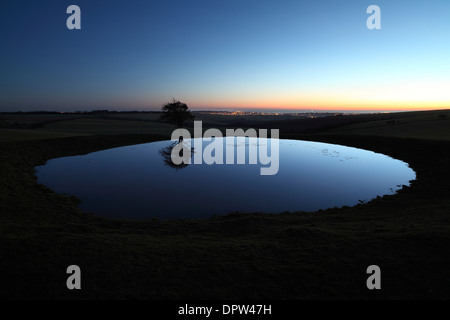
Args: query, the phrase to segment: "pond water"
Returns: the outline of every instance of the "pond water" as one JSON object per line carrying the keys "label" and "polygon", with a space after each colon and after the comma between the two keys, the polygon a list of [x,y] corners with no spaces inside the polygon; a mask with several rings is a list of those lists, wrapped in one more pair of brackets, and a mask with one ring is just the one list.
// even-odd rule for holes
{"label": "pond water", "polygon": [[[106,217],[135,219],[162,218],[201,218],[233,212],[252,212],[279,213],[285,211],[313,211],[335,207],[350,206],[384,195],[393,194],[416,178],[415,172],[406,163],[378,153],[344,146],[313,142],[280,139],[276,150],[271,139],[249,138],[230,144],[226,138],[215,138],[215,142],[223,142],[223,155],[216,151],[210,155],[223,157],[224,163],[233,158],[236,163],[239,152],[245,151],[245,164],[187,164],[174,165],[170,157],[175,141],[162,141],[104,150],[84,155],[52,159],[42,166],[36,167],[37,180],[58,193],[76,196],[83,201],[79,206],[83,211]],[[261,175],[261,168],[270,166],[259,163],[249,165],[249,154],[253,149],[268,147],[268,155],[276,155],[275,151],[279,150],[278,165],[278,173],[271,175]],[[197,146],[194,139],[183,143],[193,143],[192,159],[207,148],[212,142],[201,140]],[[226,158],[231,149],[235,154]]]}

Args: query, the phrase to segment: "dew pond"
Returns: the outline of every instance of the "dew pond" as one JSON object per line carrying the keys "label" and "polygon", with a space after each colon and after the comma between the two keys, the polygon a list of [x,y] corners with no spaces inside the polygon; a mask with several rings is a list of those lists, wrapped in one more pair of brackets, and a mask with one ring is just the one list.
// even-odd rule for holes
{"label": "dew pond", "polygon": [[[278,139],[276,146],[272,139],[244,138],[231,143],[229,138],[214,138],[213,142],[224,147],[211,151],[211,141],[193,139],[182,142],[191,152],[191,164],[174,165],[170,154],[177,143],[172,141],[162,141],[122,147],[95,152],[84,155],[51,159],[44,165],[35,168],[38,181],[58,193],[72,195],[82,200],[80,207],[83,211],[110,218],[142,219],[159,218],[202,218],[234,212],[247,212],[279,213],[286,211],[313,211],[335,207],[352,206],[385,195],[393,194],[416,178],[415,172],[404,162],[379,153],[345,146],[314,142]],[[257,163],[250,163],[250,156],[256,149]],[[208,155],[222,164],[208,164]],[[262,168],[270,168],[272,174],[261,175]],[[259,157],[262,149],[267,157]],[[242,164],[237,164],[239,155],[241,160]],[[202,165],[195,162],[200,158]]]}

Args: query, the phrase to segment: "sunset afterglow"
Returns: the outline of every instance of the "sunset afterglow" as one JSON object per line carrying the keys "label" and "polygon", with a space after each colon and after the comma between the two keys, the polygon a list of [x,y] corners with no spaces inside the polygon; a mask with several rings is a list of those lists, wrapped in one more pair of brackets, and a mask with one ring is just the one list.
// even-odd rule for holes
{"label": "sunset afterglow", "polygon": [[[363,1],[359,0],[339,1],[324,0],[316,1],[231,0],[227,1],[138,1],[132,6],[126,1],[102,2],[81,0],[76,2],[82,9],[82,30],[67,30],[65,23],[67,2],[40,1],[27,4],[27,12],[33,12],[33,18],[22,13],[23,4],[10,1],[8,12],[1,11],[3,47],[0,62],[2,66],[0,107],[2,111],[33,110],[87,110],[101,108],[116,110],[159,110],[164,102],[174,97],[186,102],[191,109],[239,109],[392,110],[424,110],[450,107],[450,2],[442,0],[426,1]],[[375,3],[381,8],[381,30],[369,30],[366,25],[367,17],[366,8]]]}

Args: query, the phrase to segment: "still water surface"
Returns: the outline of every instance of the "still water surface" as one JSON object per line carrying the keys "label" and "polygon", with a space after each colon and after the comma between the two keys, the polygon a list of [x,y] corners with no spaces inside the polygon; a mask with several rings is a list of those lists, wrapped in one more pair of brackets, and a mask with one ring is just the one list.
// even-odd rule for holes
{"label": "still water surface", "polygon": [[[42,166],[36,167],[37,181],[60,193],[73,195],[83,200],[79,207],[84,211],[111,218],[145,219],[150,218],[200,218],[233,212],[252,212],[279,213],[285,211],[313,211],[335,207],[350,206],[384,195],[393,194],[416,177],[415,173],[406,163],[378,153],[344,146],[313,142],[281,139],[279,143],[279,172],[275,175],[260,175],[261,164],[248,164],[248,157],[245,164],[193,164],[182,166],[174,166],[168,157],[174,142],[164,141],[135,145],[100,151],[84,155],[52,159]],[[248,156],[249,146],[271,145],[270,139],[247,138],[244,143],[234,145],[235,159],[239,148],[245,148]],[[211,142],[203,141],[203,149]],[[226,155],[224,146],[224,163]]]}

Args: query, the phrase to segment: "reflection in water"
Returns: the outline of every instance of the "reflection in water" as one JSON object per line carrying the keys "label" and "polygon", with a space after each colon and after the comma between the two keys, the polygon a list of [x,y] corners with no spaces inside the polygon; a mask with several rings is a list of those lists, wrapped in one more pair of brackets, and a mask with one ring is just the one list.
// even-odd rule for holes
{"label": "reflection in water", "polygon": [[[186,143],[182,139],[178,142],[175,142],[159,150],[160,155],[161,154],[164,164],[169,167],[177,170],[185,168],[190,164],[186,161],[185,161],[179,164],[175,164],[172,160],[172,159],[171,155],[174,148],[178,147],[180,151],[180,157],[183,158],[187,156],[189,156],[188,153],[190,147],[190,143]],[[194,148],[191,148],[191,159],[192,161],[192,156],[194,152]]]}
{"label": "reflection in water", "polygon": [[[251,146],[271,144],[268,140],[253,138],[234,147],[234,165],[205,164],[173,165],[170,156],[173,148],[180,145],[171,141],[162,141],[104,150],[81,156],[59,158],[50,160],[43,166],[36,167],[37,181],[58,192],[76,196],[83,201],[79,206],[83,211],[113,218],[146,219],[155,217],[162,218],[197,218],[233,212],[253,212],[276,213],[287,211],[311,211],[336,207],[356,205],[384,195],[393,194],[416,177],[414,171],[404,162],[370,151],[330,144],[279,139],[279,170],[276,175],[266,176],[260,174],[261,165],[248,163]],[[207,151],[211,142],[203,141],[190,156],[199,156]],[[245,149],[246,164],[237,164],[238,153]],[[228,145],[224,143],[224,161],[228,155],[225,151]]]}

